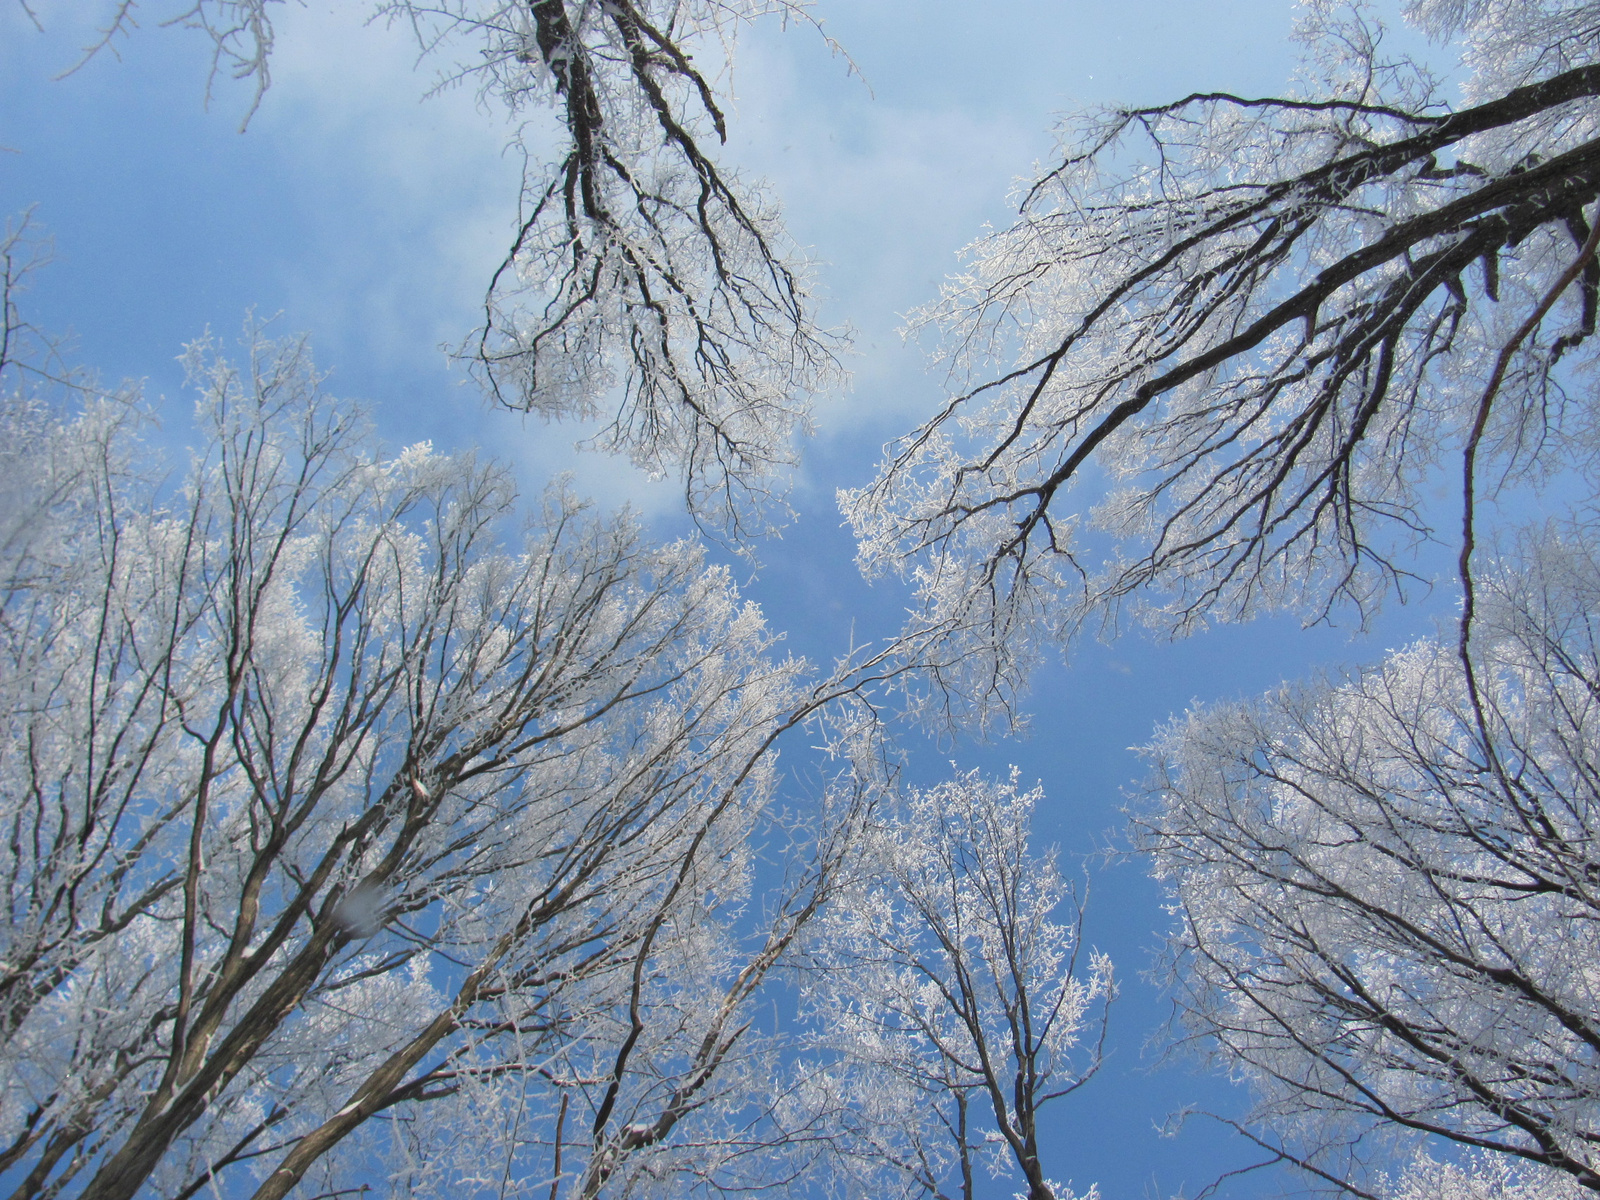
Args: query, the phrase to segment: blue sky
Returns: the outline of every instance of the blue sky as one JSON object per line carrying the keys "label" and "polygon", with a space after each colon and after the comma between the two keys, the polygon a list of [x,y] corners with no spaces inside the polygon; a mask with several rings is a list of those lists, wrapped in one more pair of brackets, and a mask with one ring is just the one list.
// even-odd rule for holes
{"label": "blue sky", "polygon": [[[520,163],[503,152],[509,131],[460,89],[421,99],[432,77],[402,30],[363,25],[364,4],[316,1],[282,10],[271,92],[244,134],[250,89],[220,80],[206,108],[206,49],[194,35],[154,28],[180,1],[147,0],[140,33],[63,79],[109,2],[35,2],[43,34],[10,2],[0,9],[0,209],[25,210],[55,238],[56,260],[27,301],[37,322],[74,336],[75,357],[111,379],[143,378],[180,442],[188,404],[174,357],[205,328],[230,337],[250,310],[276,316],[278,329],[308,332],[334,392],[370,400],[385,435],[398,444],[428,438],[446,450],[477,444],[514,463],[529,492],[563,469],[601,503],[633,502],[670,535],[684,530],[673,485],[647,481],[626,464],[570,451],[581,431],[489,412],[440,349],[472,328],[483,286],[509,240]],[[823,399],[794,494],[801,515],[747,587],[798,650],[826,659],[856,638],[892,631],[906,597],[859,581],[832,500],[834,489],[866,480],[882,443],[923,415],[940,395],[923,349],[898,337],[903,314],[933,298],[962,245],[1005,216],[1010,182],[1049,152],[1056,115],[1090,103],[1159,101],[1197,90],[1279,92],[1293,66],[1293,6],[1280,0],[818,0],[815,12],[856,64],[858,76],[811,31],[757,25],[739,45],[729,156],[782,198],[795,237],[815,258],[825,321],[856,328],[852,389]],[[1123,793],[1141,773],[1131,747],[1192,701],[1256,693],[1321,664],[1370,658],[1426,630],[1454,601],[1444,585],[1416,606],[1387,614],[1370,637],[1270,620],[1165,645],[1138,638],[1084,647],[1072,665],[1044,672],[1032,697],[1033,736],[997,745],[914,746],[911,777],[931,783],[955,760],[1041,779],[1049,798],[1038,835],[1077,855],[1105,843],[1119,825]],[[1097,1180],[1107,1200],[1190,1192],[1249,1153],[1214,1126],[1164,1141],[1153,1128],[1182,1104],[1236,1104],[1221,1083],[1153,1065],[1143,1046],[1162,1018],[1161,998],[1139,979],[1164,920],[1158,891],[1131,864],[1095,870],[1087,934],[1116,958],[1125,986],[1114,1020],[1114,1056],[1102,1078],[1060,1106],[1050,1130],[1052,1172],[1082,1187]],[[1234,1194],[1274,1194],[1284,1180],[1262,1178]]]}

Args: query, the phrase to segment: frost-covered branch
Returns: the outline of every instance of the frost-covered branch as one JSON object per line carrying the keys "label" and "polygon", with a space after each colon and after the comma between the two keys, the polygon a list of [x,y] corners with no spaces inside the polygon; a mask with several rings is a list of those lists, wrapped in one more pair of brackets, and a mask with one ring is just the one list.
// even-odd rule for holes
{"label": "frost-covered branch", "polygon": [[838,1056],[837,1067],[819,1070],[818,1091],[833,1087],[851,1097],[847,1161],[910,1195],[944,1196],[952,1181],[963,1200],[973,1200],[975,1167],[1022,1175],[1030,1200],[1065,1200],[1068,1194],[1049,1180],[1037,1122],[1041,1108],[1085,1084],[1099,1068],[1113,982],[1110,961],[1098,953],[1083,954],[1080,901],[1050,855],[1029,848],[1029,824],[1039,793],[972,773],[879,810],[862,845],[858,884],[825,915],[816,932],[810,1002],[819,1027],[818,1052]]}
{"label": "frost-covered branch", "polygon": [[[1470,104],[1453,111],[1425,71],[1382,59],[1375,31],[1331,4],[1313,6],[1304,95],[1256,100],[1206,93],[1158,107],[1092,113],[1067,127],[1060,163],[1023,189],[1017,223],[976,243],[970,269],[924,319],[943,332],[953,394],[925,424],[889,447],[878,481],[844,497],[868,570],[915,570],[927,620],[989,653],[992,679],[1026,668],[1029,653],[1000,648],[1023,627],[1038,641],[1070,638],[1129,604],[1176,632],[1281,606],[1317,619],[1342,602],[1366,611],[1415,571],[1411,555],[1438,523],[1421,490],[1432,466],[1466,437],[1495,354],[1529,313],[1542,316],[1513,354],[1481,453],[1494,487],[1541,480],[1586,454],[1570,388],[1593,343],[1600,268],[1588,258],[1552,307],[1539,304],[1589,236],[1600,171],[1594,112],[1600,89],[1592,5],[1519,3],[1490,6],[1414,5],[1416,15],[1444,28],[1449,8],[1477,67]],[[1525,42],[1530,22],[1556,40],[1536,56]]]}
{"label": "frost-covered branch", "polygon": [[[371,0],[372,13],[415,33],[424,61],[438,63],[441,85],[475,84],[487,104],[513,119],[515,145],[528,162],[512,245],[487,286],[483,323],[461,350],[497,403],[547,417],[598,422],[587,447],[626,456],[649,472],[680,478],[689,510],[702,526],[739,544],[781,518],[783,477],[809,427],[810,396],[839,382],[839,336],[817,325],[808,291],[809,266],[789,239],[773,197],[720,160],[732,52],[739,28],[766,15],[819,28],[800,0]],[[160,23],[200,30],[212,45],[213,74],[254,81],[253,114],[269,84],[276,0],[195,0],[157,8]],[[142,8],[136,0],[115,0],[91,56],[130,33]]]}
{"label": "frost-covered branch", "polygon": [[[252,340],[240,368],[203,343],[189,352],[202,440],[179,487],[166,486],[138,432],[145,413],[136,396],[5,397],[19,452],[6,460],[21,509],[5,544],[0,631],[0,771],[6,916],[0,950],[0,1163],[17,1199],[182,1194],[256,1180],[264,1197],[301,1185],[328,1192],[373,1161],[407,1165],[417,1190],[451,1189],[481,1171],[487,1146],[521,1187],[547,1169],[556,1115],[586,1078],[640,1114],[672,1079],[682,1095],[648,1145],[624,1146],[618,1165],[729,1154],[727,1129],[694,1106],[759,1107],[733,1055],[767,976],[829,893],[833,871],[884,775],[867,661],[822,674],[774,654],[774,635],[692,541],[652,547],[628,515],[603,521],[558,487],[527,520],[520,549],[501,544],[518,508],[504,469],[419,446],[385,454],[356,410],[325,395],[302,345]],[[833,803],[792,802],[810,847],[763,932],[743,915],[769,898],[753,867],[754,839],[775,820],[776,756],[787,732],[802,727],[834,751]],[[568,1141],[560,1175],[582,1174],[588,1157]],[[619,1011],[645,1029],[622,1054]],[[612,1128],[599,1121],[592,1155],[611,1154]],[[714,1035],[701,1022],[706,997],[719,997]]]}
{"label": "frost-covered branch", "polygon": [[1412,1132],[1444,1138],[1547,1177],[1564,1177],[1578,1189],[1600,1190],[1600,1018],[1591,948],[1600,932],[1600,765],[1596,761],[1600,707],[1600,571],[1592,521],[1537,530],[1478,579],[1479,607],[1466,670],[1455,639],[1420,642],[1357,674],[1281,691],[1255,703],[1200,709],[1163,732],[1148,804],[1136,819],[1144,847],[1173,894],[1180,923],[1171,945],[1174,980],[1185,1021],[1221,1061],[1247,1075],[1261,1097],[1258,1114],[1321,1170],[1347,1178],[1366,1150],[1383,1161],[1385,1144]]}

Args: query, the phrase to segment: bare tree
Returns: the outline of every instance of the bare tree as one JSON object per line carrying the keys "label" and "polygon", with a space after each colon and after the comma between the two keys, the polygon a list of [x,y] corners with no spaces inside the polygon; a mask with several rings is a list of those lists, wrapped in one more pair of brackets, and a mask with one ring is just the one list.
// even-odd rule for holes
{"label": "bare tree", "polygon": [[[546,495],[516,552],[499,543],[518,511],[504,470],[421,446],[383,455],[356,409],[325,396],[302,346],[254,341],[241,371],[201,343],[189,351],[203,439],[180,486],[164,486],[135,435],[143,415],[134,396],[85,396],[75,417],[9,389],[6,423],[28,433],[11,485],[24,511],[6,540],[0,615],[0,768],[6,915],[0,935],[0,1166],[16,1198],[182,1196],[255,1178],[258,1197],[283,1196],[308,1176],[335,1194],[374,1172],[410,1189],[639,1194],[632,1178],[715,1180],[722,1114],[755,1105],[734,1072],[763,982],[819,908],[881,771],[859,661],[820,677],[798,660],[777,658],[762,618],[691,542],[652,548],[627,515],[602,522],[559,488]],[[756,881],[754,840],[771,827],[778,739],[801,723],[844,758],[828,798],[795,828],[810,848],[777,886]]]}
{"label": "bare tree", "polygon": [[952,388],[948,399],[923,426],[889,446],[878,481],[846,498],[868,570],[916,569],[927,620],[974,647],[970,671],[951,680],[976,696],[1024,672],[1040,644],[1114,617],[1128,603],[1174,632],[1283,605],[1315,620],[1345,602],[1365,612],[1414,571],[1412,551],[1453,519],[1421,489],[1442,460],[1477,457],[1480,504],[1504,488],[1539,482],[1571,463],[1575,374],[1591,353],[1600,271],[1593,257],[1593,203],[1600,194],[1600,147],[1594,122],[1600,63],[1593,5],[1582,3],[1463,4],[1417,0],[1406,11],[1440,39],[1456,37],[1471,70],[1464,107],[1447,104],[1446,84],[1410,62],[1385,57],[1380,28],[1340,3],[1313,3],[1302,30],[1309,50],[1300,90],[1278,99],[1200,93],[1161,106],[1090,113],[1067,123],[1060,160],[1021,189],[1018,221],[974,244],[970,268],[923,319],[943,332]]}
{"label": "bare tree", "polygon": [[[462,350],[498,403],[552,418],[599,419],[590,447],[626,455],[648,471],[681,476],[690,512],[708,527],[739,542],[773,518],[777,476],[794,462],[796,438],[809,429],[809,395],[838,381],[837,337],[816,325],[807,291],[807,267],[787,237],[774,198],[719,161],[717,150],[728,134],[724,109],[734,40],[739,27],[764,15],[810,23],[805,0],[372,0],[373,15],[411,27],[427,60],[441,63],[442,86],[473,82],[486,101],[514,119],[516,145],[528,162],[514,240],[487,288],[483,324]],[[254,113],[270,80],[274,0],[185,0],[159,14],[163,23],[202,29],[213,46],[214,73],[255,81]],[[109,5],[102,38],[90,54],[129,32],[140,9],[136,0]],[[559,133],[539,117],[555,112]]]}
{"label": "bare tree", "polygon": [[819,1071],[812,1087],[847,1094],[837,1119],[849,1132],[847,1154],[869,1176],[887,1174],[905,1195],[974,1200],[977,1173],[1022,1174],[1029,1200],[1069,1200],[1070,1193],[1049,1179],[1037,1121],[1042,1107],[1082,1086],[1099,1068],[1113,981],[1109,958],[1092,952],[1082,964],[1081,905],[1051,853],[1037,854],[1028,847],[1031,816],[1041,794],[973,773],[879,809],[863,842],[857,884],[830,909],[814,929],[816,972],[809,991],[822,1049],[839,1056],[836,1067]]}
{"label": "bare tree", "polygon": [[1397,651],[1372,670],[1272,694],[1259,702],[1199,709],[1167,729],[1154,748],[1157,766],[1148,802],[1136,820],[1144,848],[1171,890],[1180,922],[1170,945],[1173,980],[1185,1024],[1218,1061],[1254,1084],[1275,1153],[1358,1195],[1386,1190],[1363,1163],[1387,1164],[1394,1140],[1425,1133],[1489,1155],[1481,1173],[1523,1175],[1551,1195],[1600,1190],[1600,1009],[1594,948],[1600,935],[1600,627],[1600,562],[1592,521],[1540,530],[1478,580],[1479,612],[1471,640],[1424,641]]}
{"label": "bare tree", "polygon": [[793,439],[809,425],[807,396],[835,377],[832,339],[813,323],[803,267],[788,242],[774,200],[718,163],[709,146],[727,140],[720,81],[703,62],[728,61],[736,26],[764,13],[803,18],[804,6],[791,0],[593,3],[588,0],[452,3],[442,20],[409,0],[386,8],[446,37],[469,32],[486,92],[520,114],[531,104],[550,104],[560,112],[567,137],[554,154],[533,143],[516,239],[490,285],[485,322],[471,349],[492,394],[504,404],[550,415],[603,418],[595,447],[626,453],[647,470],[681,472],[690,512],[739,534],[777,471],[793,461]]}

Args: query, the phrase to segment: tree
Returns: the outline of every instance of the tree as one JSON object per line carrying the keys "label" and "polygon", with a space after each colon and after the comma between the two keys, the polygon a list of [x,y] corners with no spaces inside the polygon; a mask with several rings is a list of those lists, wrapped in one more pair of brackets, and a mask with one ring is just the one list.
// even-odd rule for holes
{"label": "tree", "polygon": [[[718,162],[714,149],[727,135],[719,62],[727,64],[738,27],[762,16],[808,21],[802,0],[449,0],[444,4],[374,0],[373,16],[411,26],[424,53],[443,60],[441,86],[473,81],[484,100],[509,114],[527,164],[515,238],[487,288],[483,325],[462,350],[497,403],[554,418],[601,418],[591,447],[624,454],[650,472],[681,475],[689,510],[708,526],[739,540],[770,518],[775,475],[794,462],[794,438],[809,427],[809,395],[837,379],[836,337],[817,326],[810,310],[805,266],[788,239],[773,198]],[[269,82],[273,0],[194,0],[165,19],[202,30],[214,46],[214,72],[255,79],[258,105]],[[132,28],[136,0],[110,5],[102,47]],[[559,115],[558,134],[539,118],[547,108]]]}
{"label": "tree", "polygon": [[1376,668],[1275,693],[1257,702],[1197,709],[1162,732],[1148,802],[1136,819],[1143,848],[1171,890],[1179,923],[1169,953],[1182,1020],[1224,1066],[1248,1078],[1260,1096],[1258,1118],[1278,1131],[1277,1153],[1362,1196],[1380,1185],[1361,1174],[1361,1161],[1398,1135],[1428,1134],[1569,1180],[1548,1193],[1600,1189],[1600,1015],[1593,948],[1600,937],[1600,627],[1600,559],[1592,520],[1536,530],[1479,580],[1478,620],[1470,642],[1431,639],[1393,652]]}
{"label": "tree", "polygon": [[[0,1167],[16,1198],[182,1196],[252,1180],[263,1200],[313,1180],[334,1196],[385,1178],[399,1191],[675,1194],[675,1179],[715,1190],[727,1163],[788,1150],[723,1135],[760,1108],[739,1082],[767,1052],[751,1021],[764,982],[820,907],[883,772],[859,662],[826,676],[773,654],[774,635],[691,541],[652,548],[628,515],[602,521],[557,486],[528,521],[520,551],[499,544],[517,509],[505,470],[419,445],[385,456],[356,409],[325,396],[302,345],[255,338],[239,371],[203,342],[189,349],[202,440],[179,487],[166,486],[137,434],[149,417],[133,394],[82,394],[76,417],[8,365],[3,396],[10,509],[0,573],[0,879]],[[784,819],[773,809],[778,739],[802,723],[840,757],[820,799]],[[758,841],[786,828],[798,851],[789,869],[758,883]]]}
{"label": "tree", "polygon": [[1593,117],[1600,73],[1592,4],[1516,0],[1496,4],[1414,0],[1405,11],[1436,39],[1457,38],[1469,70],[1464,107],[1448,105],[1446,83],[1413,63],[1384,56],[1380,31],[1355,8],[1318,0],[1301,30],[1309,49],[1303,92],[1260,100],[1207,92],[1155,107],[1095,112],[1068,122],[1058,163],[1021,189],[1018,221],[974,244],[970,266],[922,321],[942,331],[953,392],[927,422],[889,447],[877,481],[844,497],[868,571],[913,571],[928,621],[968,650],[950,684],[979,699],[1023,675],[1040,644],[1115,618],[1128,604],[1171,632],[1284,606],[1316,620],[1346,602],[1365,612],[1417,572],[1411,552],[1453,518],[1424,495],[1441,460],[1459,460],[1468,513],[1507,489],[1548,479],[1589,450],[1571,437],[1584,407],[1575,383],[1592,354],[1600,270],[1593,257],[1600,154]]}
{"label": "tree", "polygon": [[1046,1104],[1081,1087],[1099,1068],[1113,981],[1109,958],[1094,952],[1082,968],[1081,906],[1051,853],[1036,854],[1029,849],[1029,826],[1042,790],[1018,791],[1016,777],[1002,783],[971,772],[927,791],[912,789],[898,806],[876,811],[861,846],[856,885],[843,893],[812,930],[814,974],[808,993],[822,1049],[839,1056],[836,1067],[819,1071],[812,1087],[836,1089],[854,1098],[840,1119],[854,1130],[846,1151],[869,1176],[887,1171],[903,1194],[972,1199],[981,1160],[997,1175],[1021,1172],[1030,1200],[1068,1199],[1071,1194],[1048,1179],[1039,1140],[1038,1114]]}
{"label": "tree", "polygon": [[1589,1194],[1569,1178],[1535,1168],[1520,1173],[1512,1169],[1503,1157],[1489,1154],[1472,1154],[1464,1157],[1464,1161],[1443,1163],[1421,1156],[1398,1177],[1395,1193],[1396,1200],[1579,1200]]}

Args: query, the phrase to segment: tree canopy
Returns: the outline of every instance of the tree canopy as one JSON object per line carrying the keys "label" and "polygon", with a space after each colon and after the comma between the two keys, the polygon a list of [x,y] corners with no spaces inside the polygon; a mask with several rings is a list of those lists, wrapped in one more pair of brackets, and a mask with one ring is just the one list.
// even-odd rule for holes
{"label": "tree canopy", "polygon": [[[240,370],[202,343],[190,349],[205,440],[178,490],[161,489],[134,440],[145,416],[134,396],[92,397],[68,420],[11,393],[8,461],[16,504],[4,565],[6,914],[0,994],[7,1104],[4,1170],[17,1172],[14,1195],[194,1195],[237,1164],[271,1163],[255,1194],[280,1197],[309,1175],[336,1181],[379,1161],[423,1191],[477,1173],[487,1153],[521,1181],[576,1173],[587,1196],[692,1115],[710,1122],[726,1089],[712,1076],[742,1038],[752,994],[827,892],[855,809],[881,785],[871,715],[850,709],[859,677],[814,678],[803,661],[777,657],[762,618],[692,543],[650,546],[629,517],[601,521],[557,487],[544,497],[516,551],[498,544],[514,500],[503,469],[417,447],[382,454],[357,411],[324,395],[302,346],[253,342]],[[808,856],[777,884],[758,930],[735,921],[752,888],[751,846],[774,794],[779,735],[815,716],[846,767],[815,812]],[[587,1154],[563,1153],[562,1119],[575,1101]],[[447,1109],[449,1114],[393,1119],[395,1109]],[[715,1173],[704,1156],[681,1171]]]}
{"label": "tree canopy", "polygon": [[1159,875],[1170,882],[1180,922],[1169,953],[1184,1021],[1229,1065],[1246,1071],[1261,1094],[1260,1116],[1278,1129],[1294,1156],[1337,1179],[1352,1179],[1348,1158],[1396,1131],[1420,1131],[1560,1172],[1585,1189],[1600,1190],[1596,1141],[1600,1021],[1595,984],[1597,783],[1600,575],[1593,527],[1537,529],[1482,578],[1477,634],[1465,663],[1454,641],[1427,641],[1397,650],[1373,668],[1285,689],[1257,702],[1201,708],[1167,728],[1155,745],[1156,769],[1139,829]]}
{"label": "tree canopy", "polygon": [[1600,193],[1593,112],[1600,79],[1591,5],[1520,3],[1411,5],[1407,13],[1439,39],[1456,38],[1466,54],[1465,106],[1449,104],[1449,82],[1385,50],[1377,28],[1343,4],[1311,4],[1301,33],[1308,47],[1300,91],[1276,98],[1199,94],[1154,107],[1090,112],[1063,125],[1059,161],[1020,189],[1018,220],[973,245],[968,268],[921,319],[941,334],[954,390],[929,420],[889,447],[877,481],[844,497],[869,571],[915,571],[925,621],[944,627],[984,664],[971,688],[1024,674],[1032,655],[1008,644],[1070,639],[1132,607],[1159,627],[1180,632],[1283,607],[1315,620],[1347,604],[1365,612],[1418,576],[1414,552],[1430,540],[1453,544],[1460,517],[1424,494],[1468,445],[1475,463],[1457,489],[1489,484],[1467,507],[1588,458],[1589,394],[1577,381],[1590,360],[1600,273],[1593,256],[1591,204]]}
{"label": "tree canopy", "polygon": [[[1158,731],[1132,837],[1172,902],[1164,967],[1180,1038],[1254,1091],[1238,1133],[1319,1186],[1359,1197],[1559,1200],[1600,1191],[1600,1014],[1595,975],[1597,612],[1594,346],[1600,286],[1600,5],[1566,0],[1411,0],[1403,15],[1457,65],[1395,55],[1369,8],[1310,0],[1295,85],[1274,97],[1212,91],[1066,117],[1054,158],[1017,188],[1015,220],[970,246],[964,271],[913,322],[939,344],[946,386],[930,416],[885,447],[876,479],[839,495],[867,575],[909,579],[916,597],[899,637],[846,646],[826,669],[795,657],[698,539],[655,540],[630,512],[604,516],[559,482],[524,506],[505,467],[473,454],[384,446],[360,408],[329,396],[303,342],[248,329],[239,358],[206,336],[185,351],[197,432],[183,468],[152,448],[156,410],[134,385],[104,389],[27,323],[16,302],[31,255],[25,229],[1,245],[0,476],[0,1178],[16,1200],[337,1196],[367,1191],[567,1197],[862,1194],[976,1200],[985,1174],[1020,1178],[1030,1200],[1068,1200],[1040,1113],[1100,1071],[1114,972],[1083,937],[1080,892],[1030,833],[1043,789],[973,771],[914,787],[889,726],[906,708],[954,733],[1014,714],[1045,653],[1138,619],[1171,636],[1284,610],[1316,623],[1438,589],[1460,603],[1435,635],[1253,700],[1200,704]],[[587,444],[678,482],[698,530],[750,554],[784,517],[783,479],[846,342],[814,315],[810,265],[785,232],[775,197],[728,162],[729,68],[740,28],[762,16],[821,29],[803,0],[375,0],[372,17],[405,26],[443,87],[463,83],[512,124],[526,167],[508,245],[455,352],[497,406],[594,425]],[[184,0],[161,17],[206,35],[214,70],[267,92],[277,35],[275,0]],[[113,0],[94,54],[113,49],[145,9]]]}

